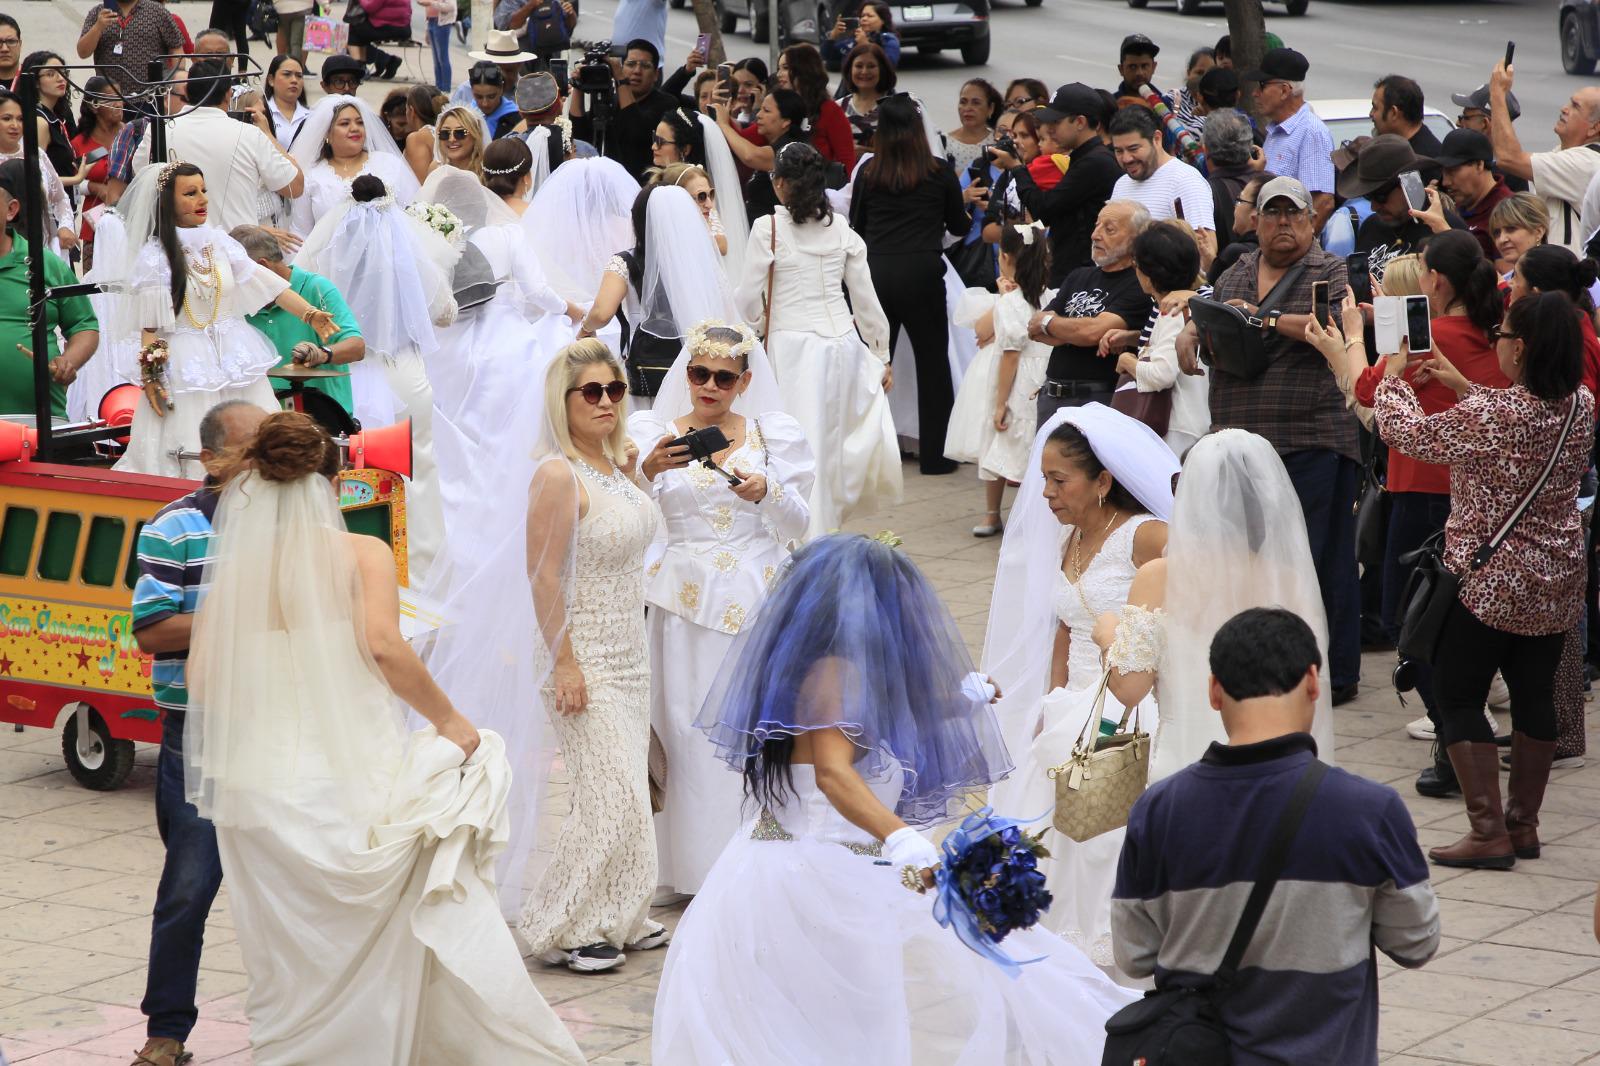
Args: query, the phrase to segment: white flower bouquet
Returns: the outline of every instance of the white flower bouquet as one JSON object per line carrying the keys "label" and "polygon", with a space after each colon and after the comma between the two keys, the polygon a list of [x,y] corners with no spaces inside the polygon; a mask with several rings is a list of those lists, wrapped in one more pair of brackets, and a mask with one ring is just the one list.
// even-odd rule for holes
{"label": "white flower bouquet", "polygon": [[463,223],[454,213],[440,204],[416,201],[412,203],[405,209],[406,213],[438,233],[454,246],[459,246],[463,241],[465,236]]}

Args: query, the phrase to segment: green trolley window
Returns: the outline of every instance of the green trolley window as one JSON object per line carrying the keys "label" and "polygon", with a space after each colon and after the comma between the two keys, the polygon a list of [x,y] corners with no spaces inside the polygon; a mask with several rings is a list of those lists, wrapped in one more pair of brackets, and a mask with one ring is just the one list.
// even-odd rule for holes
{"label": "green trolley window", "polygon": [[0,526],[0,573],[9,576],[22,576],[26,574],[38,528],[39,519],[38,512],[32,508],[13,505],[6,508],[3,522]]}
{"label": "green trolley window", "polygon": [[47,519],[38,566],[38,576],[46,580],[67,581],[71,576],[71,570],[83,524],[81,515],[69,512],[51,512]]}
{"label": "green trolley window", "polygon": [[96,516],[91,519],[88,541],[79,573],[80,580],[86,584],[101,587],[109,587],[115,584],[122,559],[122,548],[126,531],[126,522],[121,518],[105,516]]}
{"label": "green trolley window", "polygon": [[131,589],[135,588],[139,576],[138,559],[138,543],[140,534],[145,523],[139,520],[135,525],[133,535],[129,542],[127,561],[123,578],[123,582],[126,588]]}
{"label": "green trolley window", "polygon": [[354,534],[375,536],[387,543],[391,543],[391,508],[387,503],[360,508],[345,510],[343,516],[347,530]]}

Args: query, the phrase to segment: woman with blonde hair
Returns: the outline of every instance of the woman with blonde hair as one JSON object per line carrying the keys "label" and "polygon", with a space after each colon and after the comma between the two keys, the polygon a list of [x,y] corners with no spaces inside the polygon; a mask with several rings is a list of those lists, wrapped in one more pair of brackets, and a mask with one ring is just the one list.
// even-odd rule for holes
{"label": "woman with blonde hair", "polygon": [[482,116],[475,106],[453,104],[440,111],[435,127],[432,164],[428,168],[429,172],[446,165],[471,172],[481,180],[483,176],[483,156],[490,138]]}
{"label": "woman with blonde hair", "polygon": [[658,873],[647,773],[650,704],[650,667],[645,634],[644,555],[657,530],[656,508],[637,482],[638,449],[628,440],[625,425],[627,386],[622,364],[604,343],[592,338],[569,345],[556,354],[545,376],[544,404],[552,445],[534,471],[527,519],[528,565],[536,614],[554,657],[552,679],[545,689],[571,790],[571,812],[562,822],[548,866],[524,906],[519,927],[536,957],[581,973],[611,970],[625,963],[624,947],[645,951],[666,945],[670,933],[648,915]]}
{"label": "woman with blonde hair", "polygon": [[693,198],[704,219],[720,255],[727,256],[730,244],[718,210],[714,186],[706,169],[692,163],[674,162],[646,171],[646,187],[671,186],[682,188]]}
{"label": "woman with blonde hair", "polygon": [[1495,266],[1501,273],[1502,283],[1509,286],[1517,261],[1530,249],[1546,243],[1551,223],[1548,209],[1541,198],[1531,193],[1524,192],[1515,194],[1497,204],[1490,214],[1489,229],[1497,254]]}

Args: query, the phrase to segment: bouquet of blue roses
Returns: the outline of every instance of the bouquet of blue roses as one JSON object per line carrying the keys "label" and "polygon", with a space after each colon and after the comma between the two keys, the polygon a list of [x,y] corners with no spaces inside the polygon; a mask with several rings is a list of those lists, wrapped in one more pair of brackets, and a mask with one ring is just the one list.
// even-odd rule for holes
{"label": "bouquet of blue roses", "polygon": [[992,808],[986,807],[968,816],[943,842],[944,861],[936,872],[934,915],[941,925],[952,929],[969,948],[999,964],[1013,978],[1020,972],[1020,963],[996,947],[1014,930],[1033,927],[1053,900],[1043,873],[1038,870],[1038,861],[1050,855],[1041,842],[1044,831],[1026,833],[1018,820],[993,816]]}

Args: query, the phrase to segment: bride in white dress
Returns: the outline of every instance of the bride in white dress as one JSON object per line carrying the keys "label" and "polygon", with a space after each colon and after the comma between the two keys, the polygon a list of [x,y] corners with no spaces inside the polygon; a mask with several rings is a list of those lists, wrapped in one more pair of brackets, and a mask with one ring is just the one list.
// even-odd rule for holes
{"label": "bride in white dress", "polygon": [[306,177],[303,194],[291,201],[291,226],[301,239],[309,235],[318,222],[351,199],[351,187],[354,179],[367,173],[381,179],[402,208],[418,197],[418,181],[377,113],[366,102],[349,95],[331,95],[320,100],[307,116],[290,152]]}
{"label": "bride in white dress", "polygon": [[[1326,662],[1328,629],[1298,497],[1276,450],[1262,437],[1237,429],[1227,429],[1202,437],[1189,451],[1182,467],[1165,558],[1149,561],[1136,573],[1124,608],[1100,616],[1094,635],[1110,670],[1109,689],[1121,703],[1134,704],[1154,689],[1160,710],[1148,775],[1152,783],[1198,761],[1211,743],[1227,743],[1220,716],[1208,703],[1209,645],[1222,623],[1252,607],[1281,607],[1295,613],[1312,627]],[[1318,700],[1312,730],[1320,759],[1332,764],[1335,744],[1330,697],[1325,687]]]}
{"label": "bride in white dress", "polygon": [[1073,947],[1037,928],[1011,934],[1001,949],[1026,963],[1015,977],[965,946],[933,917],[932,898],[903,887],[903,871],[937,866],[942,855],[916,830],[960,816],[963,798],[1006,773],[1010,766],[992,710],[963,683],[972,667],[953,622],[925,578],[904,554],[859,535],[837,534],[814,541],[795,554],[760,618],[737,638],[698,721],[732,776],[743,769],[751,816],[723,853],[679,925],[656,996],[651,1058],[658,1066],[855,1064],[969,1066],[1079,1066],[1100,1061],[1106,1018],[1134,997],[1108,980]]}
{"label": "bride in white dress", "polygon": [[[1122,606],[1137,568],[1163,553],[1172,505],[1171,481],[1179,462],[1159,436],[1139,422],[1100,404],[1061,409],[1041,429],[1001,547],[983,662],[1004,695],[997,710],[1019,770],[993,790],[993,803],[1002,814],[1023,819],[1051,813],[1056,795],[1047,770],[1066,762],[1091,710],[1103,669],[1092,634],[1098,616]],[[1045,840],[1054,857],[1043,864],[1055,901],[1044,924],[1078,945],[1100,966],[1114,966],[1110,950],[1110,899],[1124,831],[1117,829],[1080,844],[1053,830]],[[1108,697],[1102,715],[1118,720],[1124,709]],[[1154,710],[1145,710],[1140,722],[1147,731],[1154,725]]]}
{"label": "bride in white dress", "polygon": [[889,328],[868,272],[865,244],[829,206],[824,191],[825,162],[810,145],[794,144],[778,155],[772,179],[781,206],[752,225],[745,258],[745,273],[734,294],[741,316],[759,328],[771,316],[764,341],[788,408],[805,431],[816,460],[817,476],[811,499],[810,537],[839,528],[846,520],[898,502],[903,488],[897,437],[886,394],[894,378],[889,363]]}
{"label": "bride in white dress", "polygon": [[[401,637],[393,555],[380,540],[346,533],[337,506],[338,448],[304,415],[282,411],[267,418],[217,507],[215,556],[189,662],[193,693],[185,738],[187,796],[214,825],[248,983],[246,996],[253,1060],[259,1066],[294,1066],[317,1062],[491,1066],[582,1063],[579,1049],[532,984],[493,900],[492,865],[507,836],[505,800],[512,781],[498,735],[477,732],[442,693]],[[431,723],[408,736],[397,697]]]}
{"label": "bride in white dress", "polygon": [[126,451],[115,470],[195,479],[204,475],[197,461],[178,458],[178,452],[199,453],[199,423],[214,405],[238,399],[271,412],[280,409],[265,372],[278,364],[278,353],[244,318],[272,302],[310,324],[324,340],[338,329],[329,312],[313,307],[276,275],[253,262],[243,248],[223,231],[207,224],[208,210],[204,176],[196,165],[180,162],[144,168],[129,187],[121,204],[128,218],[122,259],[102,277],[114,293],[109,306],[114,320],[101,336],[110,344],[138,335],[140,350],[166,353],[160,384],[146,383],[146,401],[137,407]]}

